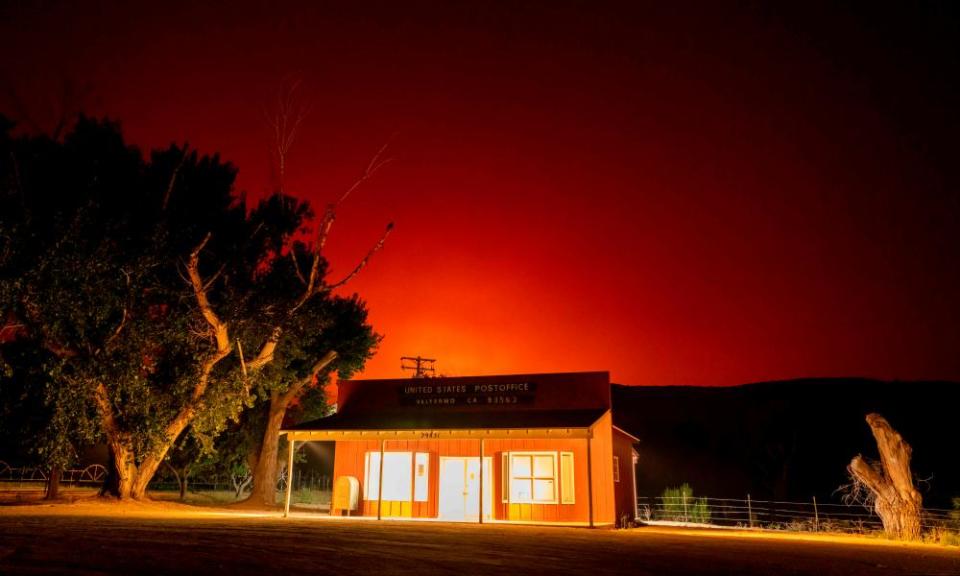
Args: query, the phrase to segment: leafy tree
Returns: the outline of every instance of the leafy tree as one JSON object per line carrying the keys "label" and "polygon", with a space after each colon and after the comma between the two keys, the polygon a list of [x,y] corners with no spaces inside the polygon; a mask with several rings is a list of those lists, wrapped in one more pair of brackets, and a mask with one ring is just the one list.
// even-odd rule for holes
{"label": "leafy tree", "polygon": [[372,356],[379,339],[367,321],[367,312],[364,303],[355,296],[350,298],[333,297],[313,302],[301,321],[292,326],[285,336],[282,357],[278,358],[258,382],[258,396],[265,400],[254,408],[267,416],[257,422],[262,426],[250,426],[244,434],[259,434],[261,440],[256,446],[256,454],[249,459],[253,464],[254,486],[250,501],[259,505],[273,505],[275,501],[279,439],[282,424],[291,424],[319,417],[328,411],[323,387],[331,373],[336,372],[340,378],[348,378]]}
{"label": "leafy tree", "polygon": [[[72,386],[57,387],[55,376],[60,366],[59,360],[32,342],[22,339],[3,343],[0,361],[0,435],[4,440],[3,454],[24,464],[39,465],[47,470],[46,499],[57,499],[62,471],[77,463],[79,451],[95,441],[97,430],[93,413],[74,397],[82,392]],[[79,406],[80,412],[74,411]]]}
{"label": "leafy tree", "polygon": [[[149,413],[153,406],[135,391],[150,380],[149,351],[159,348],[166,333],[163,315],[155,313],[157,330],[147,331],[151,301],[159,292],[149,293],[157,260],[150,246],[148,215],[137,193],[145,189],[144,165],[137,151],[124,145],[115,125],[82,119],[63,142],[41,137],[10,138],[9,125],[0,140],[3,149],[0,176],[4,184],[0,198],[0,291],[3,317],[14,320],[20,341],[35,342],[58,360],[48,374],[53,381],[46,389],[44,402],[55,407],[54,414],[78,415],[97,409],[101,429],[106,431],[112,447],[132,448],[150,437],[150,423],[135,419],[136,413]],[[65,425],[77,426],[78,417],[60,419]],[[122,414],[114,408],[115,402],[125,408]]]}
{"label": "leafy tree", "polygon": [[[82,118],[62,142],[43,137],[11,137],[7,123],[0,139],[0,180],[5,184],[0,192],[0,317],[12,318],[26,338],[33,339],[60,361],[52,389],[82,391],[67,399],[70,414],[93,408],[112,455],[109,492],[117,496],[139,498],[177,440],[189,426],[204,445],[257,399],[252,390],[261,371],[273,362],[277,348],[310,326],[322,329],[325,315],[311,315],[315,301],[329,299],[333,286],[324,282],[326,263],[320,253],[333,219],[329,209],[320,223],[317,241],[311,248],[293,241],[313,216],[308,205],[278,192],[248,211],[245,202],[231,193],[235,172],[232,166],[177,146],[153,153],[148,161],[123,141],[116,124]],[[294,277],[303,282],[294,293],[283,284]],[[302,271],[297,256],[305,256],[310,268]],[[366,264],[366,257],[344,283]]]}

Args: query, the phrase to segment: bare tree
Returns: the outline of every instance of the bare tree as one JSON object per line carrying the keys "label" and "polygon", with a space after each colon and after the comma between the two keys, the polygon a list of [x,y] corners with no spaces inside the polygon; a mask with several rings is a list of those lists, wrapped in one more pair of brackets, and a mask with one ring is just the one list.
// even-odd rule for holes
{"label": "bare tree", "polygon": [[265,113],[266,120],[270,133],[270,145],[274,164],[277,190],[281,193],[285,192],[285,179],[288,154],[298,134],[300,126],[309,113],[309,107],[305,105],[301,96],[302,80],[299,76],[293,75],[283,81],[277,95],[275,106],[273,110]]}
{"label": "bare tree", "polygon": [[851,490],[854,499],[858,499],[866,505],[873,508],[880,517],[887,535],[901,540],[914,540],[920,537],[921,525],[922,498],[915,485],[910,466],[912,449],[881,415],[872,413],[865,417],[877,443],[881,462],[868,462],[860,455],[853,458],[848,467],[853,482]]}

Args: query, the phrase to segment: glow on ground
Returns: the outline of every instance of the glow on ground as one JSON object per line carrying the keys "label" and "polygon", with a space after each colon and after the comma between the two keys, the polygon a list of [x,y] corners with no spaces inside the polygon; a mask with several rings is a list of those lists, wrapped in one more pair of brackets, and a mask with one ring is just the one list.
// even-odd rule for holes
{"label": "glow on ground", "polygon": [[[0,506],[0,516],[20,516],[98,517],[195,520],[204,519],[274,519],[280,522],[320,521],[335,518],[291,511],[291,517],[284,520],[282,511],[245,510],[241,508],[231,508],[196,506],[160,500],[117,502],[91,497],[77,500],[71,503],[46,504],[34,502],[29,504]],[[960,549],[940,545],[935,543],[894,541],[878,536],[831,533],[811,533],[759,530],[691,528],[656,526],[647,526],[638,528],[614,531],[624,538],[642,538],[646,535],[657,534],[695,538],[733,539],[806,542],[817,544],[830,544],[860,546],[874,546],[908,548],[946,549],[960,553]],[[336,518],[341,522],[361,522],[368,524],[377,522],[375,518]],[[397,521],[390,518],[389,524],[392,528],[401,529],[405,520]],[[482,526],[493,528],[504,524],[487,523]],[[467,526],[480,526],[468,522]]]}

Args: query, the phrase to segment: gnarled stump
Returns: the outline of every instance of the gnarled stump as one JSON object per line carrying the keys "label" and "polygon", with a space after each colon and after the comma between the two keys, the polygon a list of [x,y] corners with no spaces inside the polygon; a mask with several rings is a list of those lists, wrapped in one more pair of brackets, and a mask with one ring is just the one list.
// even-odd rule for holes
{"label": "gnarled stump", "polygon": [[879,466],[874,466],[865,461],[862,456],[855,456],[847,468],[855,481],[861,483],[870,493],[874,500],[874,507],[883,524],[886,534],[897,539],[914,540],[920,538],[922,498],[914,483],[910,465],[912,449],[881,415],[873,413],[866,416],[866,420],[870,427],[877,444],[881,458]]}

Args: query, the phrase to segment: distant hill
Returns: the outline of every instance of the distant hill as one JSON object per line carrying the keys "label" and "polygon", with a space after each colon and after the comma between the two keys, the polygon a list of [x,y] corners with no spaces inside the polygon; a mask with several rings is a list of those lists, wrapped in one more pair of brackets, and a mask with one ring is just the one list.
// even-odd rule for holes
{"label": "distant hill", "polygon": [[755,383],[732,387],[648,387],[615,385],[612,393],[616,424],[639,438],[638,495],[658,496],[665,487],[688,482],[697,494],[715,497],[769,499],[806,501],[815,495],[819,501],[837,501],[836,489],[848,481],[845,468],[852,457],[860,453],[871,459],[880,458],[864,416],[872,411],[884,415],[913,448],[913,469],[928,507],[950,507],[950,498],[960,496],[960,383],[923,381],[885,381],[845,378],[828,378]]}

